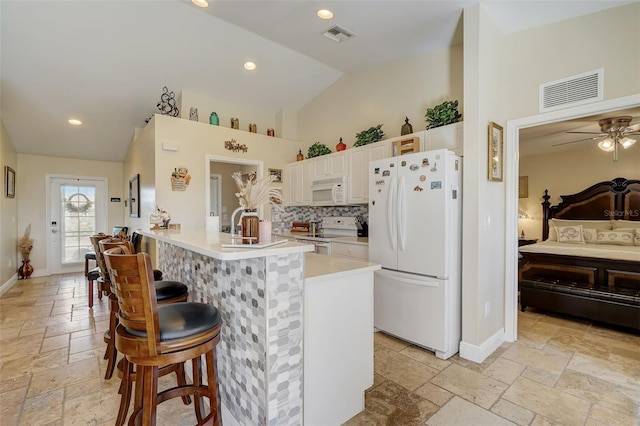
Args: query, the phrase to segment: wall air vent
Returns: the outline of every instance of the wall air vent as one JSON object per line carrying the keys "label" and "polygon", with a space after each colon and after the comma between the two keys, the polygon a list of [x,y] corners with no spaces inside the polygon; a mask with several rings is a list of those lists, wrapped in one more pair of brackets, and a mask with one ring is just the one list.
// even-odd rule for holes
{"label": "wall air vent", "polygon": [[541,84],[539,94],[539,113],[562,109],[603,100],[603,76],[604,68],[559,80]]}
{"label": "wall air vent", "polygon": [[346,29],[336,25],[330,28],[322,34],[326,37],[336,42],[341,42],[347,40],[352,37],[356,35],[356,34]]}

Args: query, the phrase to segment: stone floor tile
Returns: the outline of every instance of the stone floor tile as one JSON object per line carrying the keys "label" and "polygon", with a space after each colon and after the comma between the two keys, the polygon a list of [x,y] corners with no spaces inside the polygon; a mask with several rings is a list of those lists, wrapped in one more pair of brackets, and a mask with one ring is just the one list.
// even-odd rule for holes
{"label": "stone floor tile", "polygon": [[533,412],[517,405],[503,399],[500,399],[491,409],[491,411],[512,422],[518,425],[525,426],[530,424],[535,415]]}
{"label": "stone floor tile", "polygon": [[546,386],[522,377],[516,380],[504,393],[502,397],[506,400],[567,426],[579,425],[583,425],[586,419],[590,407],[590,403],[574,396],[560,391],[551,387]]}
{"label": "stone floor tile", "polygon": [[524,345],[516,343],[504,352],[502,357],[519,363],[528,366],[541,370],[547,371],[558,376],[563,372],[571,357],[569,354],[550,353]]}
{"label": "stone floor tile", "polygon": [[62,416],[62,409],[64,398],[64,391],[61,389],[51,392],[43,393],[34,397],[28,398],[24,401],[24,405],[20,419],[20,424],[28,425],[45,424],[49,424],[61,420]]}
{"label": "stone floor tile", "polygon": [[496,360],[486,368],[483,370],[483,374],[494,378],[502,382],[509,384],[513,383],[515,380],[525,368],[525,366],[519,363],[501,357]]}
{"label": "stone floor tile", "polygon": [[386,378],[398,383],[410,390],[414,390],[431,379],[438,371],[432,368],[426,366],[404,355],[386,348],[380,348],[375,351],[374,358],[374,367],[376,372]]}
{"label": "stone floor tile", "polygon": [[615,363],[610,360],[605,360],[580,354],[575,354],[571,360],[567,368],[576,371],[616,384],[636,390],[640,390],[640,363],[626,358],[619,357]]}
{"label": "stone floor tile", "polygon": [[406,342],[389,335],[382,332],[375,332],[374,335],[374,340],[375,344],[382,345],[399,352],[399,351],[410,346],[410,344]]}
{"label": "stone floor tile", "polygon": [[495,403],[503,392],[507,389],[508,385],[495,379],[478,372],[462,367],[456,364],[453,364],[438,375],[430,382],[481,407],[488,409]]}
{"label": "stone floor tile", "polygon": [[450,426],[469,425],[506,426],[515,425],[512,422],[475,405],[457,396],[443,407],[426,422],[426,425],[433,426]]}
{"label": "stone floor tile", "polygon": [[0,393],[0,419],[4,420],[5,417],[9,417],[14,414],[18,414],[21,412],[22,406],[26,396],[27,391],[27,387],[17,387],[13,389],[6,392]]}
{"label": "stone floor tile", "polygon": [[69,338],[70,338],[69,334],[65,334],[56,336],[43,338],[42,345],[40,352],[46,352],[57,349],[66,348],[69,346]]}
{"label": "stone floor tile", "polygon": [[450,392],[444,389],[429,382],[430,383],[426,383],[415,390],[415,394],[425,399],[430,401],[438,406],[442,406],[448,402],[454,395]]}
{"label": "stone floor tile", "polygon": [[436,357],[434,353],[425,349],[413,345],[399,351],[399,352],[404,355],[430,367],[440,371],[451,365],[451,361],[445,360],[440,359]]}
{"label": "stone floor tile", "polygon": [[27,397],[33,397],[52,390],[62,389],[68,385],[97,377],[101,377],[98,367],[98,363],[96,359],[88,359],[69,364],[41,372],[33,376]]}
{"label": "stone floor tile", "polygon": [[34,374],[68,364],[68,348],[59,349],[11,360],[4,363],[0,372],[3,377],[13,377],[21,375]]}

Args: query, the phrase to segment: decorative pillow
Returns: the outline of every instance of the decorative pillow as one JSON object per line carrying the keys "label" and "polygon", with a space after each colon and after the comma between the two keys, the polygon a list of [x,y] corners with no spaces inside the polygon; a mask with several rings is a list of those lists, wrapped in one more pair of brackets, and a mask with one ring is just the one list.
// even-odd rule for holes
{"label": "decorative pillow", "polygon": [[609,229],[617,230],[620,228],[632,228],[639,229],[640,227],[640,221],[622,220],[611,220],[612,228]]}
{"label": "decorative pillow", "polygon": [[612,229],[611,221],[605,220],[575,220],[555,219],[549,219],[549,235],[548,240],[553,241],[558,241],[557,227],[568,226],[574,226],[581,225],[585,228],[593,229],[610,230]]}
{"label": "decorative pillow", "polygon": [[576,226],[571,226],[557,227],[558,242],[567,243],[571,243],[584,244],[585,242],[583,235],[583,228],[581,224]]}
{"label": "decorative pillow", "polygon": [[620,232],[628,232],[632,233],[634,237],[633,240],[633,245],[640,246],[640,227],[636,228],[621,228],[615,229],[615,231]]}
{"label": "decorative pillow", "polygon": [[635,233],[626,231],[614,230],[609,231],[597,231],[597,240],[598,244],[602,244],[621,245],[629,246],[634,245],[634,237]]}
{"label": "decorative pillow", "polygon": [[597,243],[597,232],[600,231],[607,231],[600,229],[600,230],[589,228],[583,228],[583,238],[586,244],[593,244]]}

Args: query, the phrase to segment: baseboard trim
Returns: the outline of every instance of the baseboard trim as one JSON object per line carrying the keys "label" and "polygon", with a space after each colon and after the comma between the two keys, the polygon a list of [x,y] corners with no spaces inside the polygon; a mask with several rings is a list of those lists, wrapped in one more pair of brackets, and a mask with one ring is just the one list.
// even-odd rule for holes
{"label": "baseboard trim", "polygon": [[0,286],[0,296],[1,296],[13,287],[17,281],[17,277],[18,277],[17,273],[16,273],[8,280]]}
{"label": "baseboard trim", "polygon": [[503,327],[500,330],[480,344],[479,346],[468,343],[464,341],[460,343],[460,349],[459,353],[460,357],[477,363],[481,363],[499,347],[505,340],[505,332]]}

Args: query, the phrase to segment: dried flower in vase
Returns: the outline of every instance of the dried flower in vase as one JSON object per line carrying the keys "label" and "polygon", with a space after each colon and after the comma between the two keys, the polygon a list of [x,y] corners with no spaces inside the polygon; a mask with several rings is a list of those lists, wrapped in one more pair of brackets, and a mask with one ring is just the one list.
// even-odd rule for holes
{"label": "dried flower in vase", "polygon": [[256,209],[264,204],[269,203],[275,206],[279,209],[283,209],[280,205],[282,202],[282,196],[280,191],[270,186],[276,178],[276,175],[266,174],[261,179],[253,178],[243,179],[243,172],[234,172],[232,176],[238,188],[239,192],[235,194],[238,197],[240,206],[246,209]]}
{"label": "dried flower in vase", "polygon": [[22,237],[18,238],[17,243],[17,247],[21,254],[23,260],[29,260],[31,251],[33,247],[33,240],[30,236],[31,228],[31,224],[29,224],[26,229]]}

